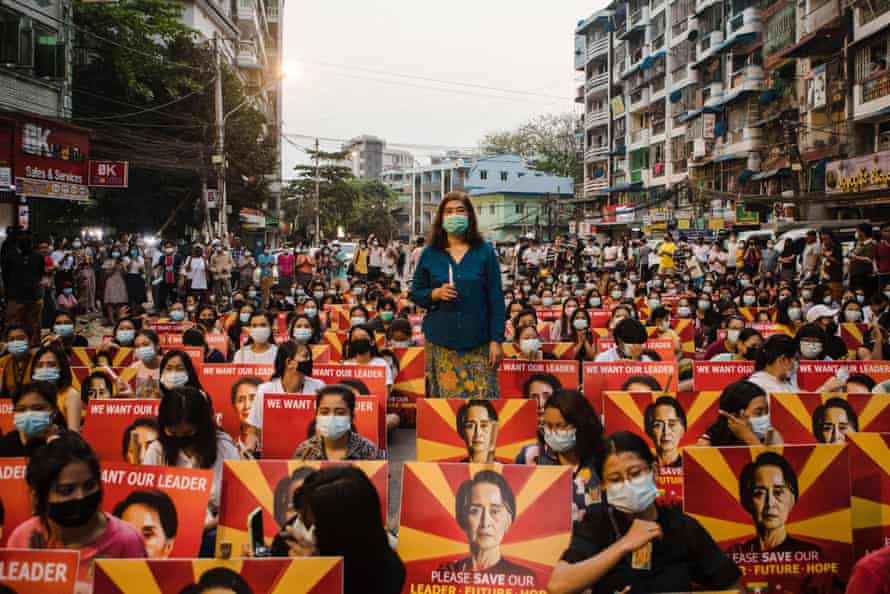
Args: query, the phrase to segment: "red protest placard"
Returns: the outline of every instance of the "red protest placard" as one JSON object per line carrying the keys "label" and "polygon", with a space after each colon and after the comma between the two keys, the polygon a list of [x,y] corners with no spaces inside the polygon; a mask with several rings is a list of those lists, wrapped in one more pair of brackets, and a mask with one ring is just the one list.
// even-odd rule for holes
{"label": "red protest placard", "polygon": [[770,416],[772,425],[782,436],[785,444],[843,443],[850,434],[860,432],[881,433],[890,431],[890,398],[885,394],[857,393],[772,393],[770,397]]}
{"label": "red protest placard", "polygon": [[[322,334],[322,338],[323,344],[329,347],[330,353],[330,360],[335,362],[343,360],[343,356],[344,348],[348,338],[348,333],[345,331],[327,331]],[[375,333],[375,341],[378,349],[383,349],[385,345],[385,335],[382,333]]]}
{"label": "red protest placard", "polygon": [[314,363],[329,363],[331,360],[331,349],[329,345],[323,345],[319,344],[317,345],[311,345],[312,358]]}
{"label": "red protest placard", "polygon": [[216,419],[221,428],[237,442],[241,439],[250,409],[257,389],[241,380],[250,379],[255,382],[267,382],[274,371],[273,366],[248,364],[215,364],[204,366],[197,371],[202,385],[211,398]]}
{"label": "red protest placard", "polygon": [[425,352],[423,347],[407,347],[392,349],[399,362],[399,372],[395,379],[388,405],[389,410],[398,414],[401,420],[400,427],[411,427],[415,426],[416,400],[425,396]]}
{"label": "red protest placard", "polygon": [[[564,466],[536,466],[461,464],[408,462],[404,465],[398,553],[405,565],[407,575],[403,593],[432,591],[432,584],[451,594],[476,594],[480,589],[475,583],[502,584],[503,588],[483,587],[485,591],[544,592],[552,569],[570,542],[572,510],[572,481],[570,469]],[[476,531],[469,528],[470,505],[457,505],[476,494],[500,506],[506,497],[515,498],[516,508],[502,521],[498,521],[486,537],[485,554],[496,554],[501,561],[484,572],[473,572],[474,552],[479,550]]]}
{"label": "red protest placard", "polygon": [[117,516],[134,527],[144,538],[149,558],[195,557],[199,551],[205,523],[213,478],[213,469],[195,469],[161,466],[150,466],[108,462],[102,464],[102,510]]}
{"label": "red protest placard", "polygon": [[856,323],[842,323],[840,326],[840,336],[847,347],[849,353],[855,355],[858,349],[865,347],[865,343],[868,338],[868,325]]}
{"label": "red protest placard", "polygon": [[[316,405],[316,396],[308,395],[266,394],[263,401],[264,405],[262,440],[263,457],[267,459],[291,459],[300,444],[314,435],[314,424]],[[355,429],[359,434],[385,449],[385,435],[378,435],[378,419],[379,409],[377,397],[372,396],[360,396],[356,398]]]}
{"label": "red protest placard", "polygon": [[385,434],[385,412],[387,408],[387,395],[386,374],[387,368],[383,366],[371,365],[322,364],[313,366],[313,377],[322,381],[327,384],[341,383],[345,380],[349,380],[358,391],[359,395],[375,395],[378,399],[380,413],[378,416],[379,434]]}
{"label": "red protest placard", "polygon": [[[839,592],[834,583],[847,581],[852,565],[850,506],[849,459],[844,445],[788,445],[773,447],[689,447],[684,450],[684,512],[696,518],[720,546],[742,570],[741,584],[750,591],[768,582],[770,591],[795,592]],[[769,547],[762,544],[761,536],[771,537],[772,543]],[[769,490],[769,498],[761,494]]]}
{"label": "red protest placard", "polygon": [[620,361],[616,362],[584,362],[583,367],[583,393],[598,413],[603,410],[603,393],[607,391],[620,391],[643,392],[649,391],[664,392],[675,392],[677,388],[677,364],[673,362]]}
{"label": "red protest placard", "polygon": [[[80,394],[82,383],[91,374],[96,371],[100,371],[108,373],[108,370],[104,368],[91,368],[89,367],[71,366],[72,382],[71,386]],[[130,385],[130,389],[135,389],[136,368],[130,367],[115,367],[110,370],[112,375]],[[116,396],[118,389],[117,382],[113,382],[114,393]]]}
{"label": "red protest placard", "polygon": [[97,561],[93,594],[144,594],[148,593],[193,594],[227,593],[248,594],[281,594],[290,593],[313,594],[343,594],[343,557],[303,557],[299,558],[255,558],[230,560],[208,559],[145,560],[133,559],[101,559]]}
{"label": "red protest placard", "polygon": [[[457,399],[419,399],[417,411],[417,461],[470,462],[474,457],[476,462],[498,462],[512,464],[522,448],[537,442],[537,404],[530,400],[506,399],[491,401],[472,401]],[[459,426],[459,419],[465,419],[464,427]],[[467,403],[475,403],[472,407]]]}
{"label": "red protest placard", "polygon": [[223,472],[216,549],[218,557],[223,547],[231,550],[233,555],[239,555],[243,546],[248,543],[248,515],[258,508],[262,509],[263,527],[266,544],[270,544],[285,522],[293,514],[287,510],[293,500],[293,494],[311,472],[318,469],[343,464],[350,464],[363,471],[375,486],[381,499],[381,514],[385,523],[388,501],[388,467],[385,461],[330,462],[285,460],[265,460],[226,461]]}
{"label": "red protest placard", "polygon": [[0,434],[5,434],[14,428],[13,415],[14,417],[12,399],[10,398],[0,398]]}
{"label": "red protest placard", "polygon": [[868,376],[877,383],[881,383],[890,379],[890,361],[852,361],[848,360],[832,361],[812,361],[800,360],[797,375],[799,390],[810,392],[817,391],[830,378],[837,375],[839,370],[843,369],[848,375],[861,374]]}
{"label": "red protest placard", "polygon": [[890,516],[885,511],[887,503],[887,495],[890,491],[890,435],[874,433],[857,433],[848,435],[852,506],[851,505],[854,551],[854,557],[858,559],[871,552],[890,545]]}
{"label": "red protest placard", "polygon": [[141,458],[149,443],[157,439],[157,434],[150,428],[133,426],[138,419],[156,420],[160,400],[112,399],[96,399],[88,402],[82,436],[93,448],[101,461],[127,461],[133,464],[141,464]]}
{"label": "red protest placard", "polygon": [[499,368],[498,376],[501,398],[523,398],[528,396],[524,393],[528,381],[537,376],[544,375],[554,377],[563,389],[576,389],[578,385],[579,365],[577,361],[548,360],[536,361],[530,361],[518,359],[505,359]]}
{"label": "red protest placard", "polygon": [[[228,356],[229,347],[228,344],[228,338],[226,334],[215,332],[205,334],[205,339],[209,347],[219,350],[224,356]],[[175,349],[179,349],[183,346],[182,333],[165,333],[159,335],[159,340],[161,345],[164,350]]]}
{"label": "red protest placard", "polygon": [[727,385],[749,377],[754,371],[754,361],[693,361],[693,378],[695,390],[700,391],[722,391]]}
{"label": "red protest placard", "polygon": [[[746,322],[746,327],[757,330],[765,339],[775,335],[784,335],[793,336],[793,332],[785,325],[771,322]],[[726,328],[717,329],[716,340],[724,340],[726,337]]]}
{"label": "red protest placard", "polygon": [[[540,345],[542,352],[552,354],[556,359],[563,360],[574,360],[576,353],[576,344],[568,342],[547,342]],[[515,358],[519,353],[514,343],[506,342],[502,345],[504,352],[506,358]]]}
{"label": "red protest placard", "polygon": [[27,462],[26,458],[0,458],[0,498],[4,511],[3,521],[0,527],[0,547],[5,546],[9,536],[17,526],[32,516],[33,510],[31,495],[25,479]]}
{"label": "red protest placard", "polygon": [[612,313],[610,309],[588,309],[587,311],[590,318],[590,329],[604,329],[608,328]]}
{"label": "red protest placard", "polygon": [[[663,361],[671,361],[676,359],[676,354],[674,350],[674,344],[672,340],[668,339],[649,338],[645,344],[644,349],[655,352]],[[615,340],[610,337],[603,337],[597,339],[597,352],[604,352],[616,346]]]}
{"label": "red protest placard", "polygon": [[603,407],[604,426],[608,434],[620,431],[629,431],[646,438],[659,463],[657,482],[660,503],[681,509],[683,492],[682,448],[693,444],[718,417],[720,392],[652,393],[606,392]]}
{"label": "red protest placard", "polygon": [[560,319],[562,314],[562,309],[559,307],[552,308],[542,307],[535,307],[535,309],[538,320],[543,321],[552,321]]}
{"label": "red protest placard", "polygon": [[145,326],[158,334],[176,334],[180,335],[186,330],[192,328],[195,324],[190,321],[184,321],[176,322],[168,320],[161,321],[160,319],[150,320],[145,321]]}
{"label": "red protest placard", "polygon": [[5,587],[0,589],[15,594],[75,594],[78,584],[80,555],[78,551],[58,549],[53,550],[15,549],[0,549],[0,585]]}

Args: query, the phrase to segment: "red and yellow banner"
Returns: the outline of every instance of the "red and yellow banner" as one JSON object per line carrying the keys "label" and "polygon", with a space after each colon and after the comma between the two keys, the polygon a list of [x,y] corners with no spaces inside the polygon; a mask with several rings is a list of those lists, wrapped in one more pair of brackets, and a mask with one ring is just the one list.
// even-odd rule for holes
{"label": "red and yellow banner", "polygon": [[554,360],[529,361],[518,359],[505,359],[499,368],[498,376],[501,398],[523,398],[528,397],[526,391],[530,381],[543,376],[548,376],[555,379],[563,389],[576,389],[578,385],[578,362]]}
{"label": "red and yellow banner", "polygon": [[598,413],[603,411],[603,393],[607,391],[619,391],[642,392],[650,391],[661,392],[675,392],[677,388],[677,364],[673,362],[627,361],[613,362],[584,362],[583,367],[583,392]]}
{"label": "red and yellow banner", "polygon": [[14,417],[12,399],[10,398],[0,398],[0,433],[5,434],[14,428],[13,415]]}
{"label": "red and yellow banner", "polygon": [[785,444],[843,443],[849,435],[859,432],[879,433],[890,432],[890,398],[885,394],[855,393],[775,393],[770,395],[770,413],[772,425],[782,436]]}
{"label": "red and yellow banner", "polygon": [[[756,323],[767,323],[775,321],[776,313],[776,307],[740,307],[738,310],[738,314],[743,317],[746,321]],[[764,316],[769,319],[764,320]]]}
{"label": "red and yellow banner", "polygon": [[12,531],[20,524],[32,516],[33,511],[31,495],[25,479],[27,463],[26,458],[0,458],[0,501],[3,505],[4,515],[0,532],[0,547],[4,547]]}
{"label": "red and yellow banner", "polygon": [[387,368],[381,365],[352,365],[331,363],[327,364],[313,365],[313,377],[322,381],[327,384],[336,384],[348,380],[358,383],[362,388],[358,390],[360,395],[372,395],[377,397],[379,409],[381,412],[378,416],[378,433],[382,436],[385,432],[385,412],[387,408],[387,386],[386,382]]}
{"label": "red and yellow banner", "polygon": [[[88,368],[93,366],[93,360],[97,352],[97,348],[91,347],[72,347],[69,359],[71,366],[84,367]],[[133,361],[133,349],[129,348],[108,347],[106,350],[111,360],[113,367],[128,367]]]}
{"label": "red and yellow banner", "polygon": [[319,462],[288,460],[225,461],[220,497],[216,550],[218,558],[223,547],[231,550],[233,556],[241,554],[244,546],[248,544],[248,515],[258,508],[262,510],[263,529],[267,546],[293,513],[288,511],[295,491],[312,471],[341,464],[350,464],[363,471],[376,487],[381,500],[381,513],[385,523],[387,510],[388,490],[388,467],[385,461],[336,462]]}
{"label": "red and yellow banner", "polygon": [[[576,344],[568,342],[546,342],[540,344],[542,352],[552,354],[556,359],[563,360],[574,360],[576,352]],[[505,357],[510,358],[515,358],[519,353],[514,343],[508,342],[504,342],[503,347]]]}
{"label": "red and yellow banner", "polygon": [[[264,405],[262,440],[262,448],[263,456],[268,459],[292,459],[299,444],[315,435],[316,396],[306,395],[266,394],[263,401]],[[356,400],[356,406],[354,419],[356,431],[383,449],[386,447],[385,436],[378,435],[378,422],[379,406],[378,399],[373,396],[358,396]]]}
{"label": "red and yellow banner", "polygon": [[700,391],[722,391],[727,385],[749,377],[754,371],[754,361],[693,361],[693,379],[695,390]]}
{"label": "red and yellow banner", "polygon": [[681,342],[681,348],[682,352],[691,357],[695,352],[695,345],[694,338],[695,330],[691,319],[684,318],[680,319],[674,318],[671,321],[671,328],[679,335]]}
{"label": "red and yellow banner", "polygon": [[[649,338],[646,342],[644,348],[657,353],[662,361],[672,361],[676,359],[676,355],[673,341],[669,339],[653,338]],[[616,346],[615,338],[609,337],[602,337],[597,340],[597,352],[604,352]]]}
{"label": "red and yellow banner", "polygon": [[856,323],[842,323],[840,326],[840,335],[848,349],[849,354],[855,356],[859,348],[865,347],[865,343],[868,338],[868,325]]}
{"label": "red and yellow banner", "polygon": [[859,433],[848,436],[852,503],[852,519],[854,554],[857,559],[871,552],[890,545],[890,506],[887,495],[890,491],[890,435],[873,433]]}
{"label": "red and yellow banner", "polygon": [[416,401],[425,396],[425,351],[423,347],[405,347],[392,349],[399,363],[399,371],[389,399],[388,408],[401,417],[401,427],[415,427],[416,407]]}
{"label": "red and yellow banner", "polygon": [[863,374],[869,377],[877,383],[890,379],[890,361],[853,361],[849,360],[831,361],[811,361],[801,360],[798,367],[797,377],[800,390],[810,392],[817,391],[826,381],[840,372],[850,375]]}
{"label": "red and yellow banner", "polygon": [[256,387],[244,386],[244,394],[238,394],[239,390],[232,391],[240,380],[250,378],[263,382],[268,381],[275,369],[270,365],[238,364],[216,364],[203,366],[198,372],[202,386],[209,395],[213,404],[214,413],[219,426],[237,442],[242,436],[242,428],[246,423],[253,397],[248,398],[244,396],[247,392],[256,393]]}
{"label": "red and yellow banner", "polygon": [[[408,462],[404,464],[400,529],[398,552],[405,565],[407,577],[403,593],[430,592],[436,591],[462,594],[484,591],[520,592],[544,591],[553,567],[569,544],[571,529],[571,470],[562,466],[534,466],[455,464]],[[483,546],[487,554],[497,551],[498,561],[485,571],[473,571],[473,552]],[[470,515],[470,505],[485,507],[485,515],[492,518],[492,528],[483,534],[479,533],[479,521]]]}
{"label": "red and yellow banner", "polygon": [[[343,360],[343,354],[345,345],[348,339],[348,335],[347,331],[327,331],[322,334],[322,338],[323,344],[329,348],[329,361],[338,362]],[[375,341],[378,349],[383,349],[385,345],[385,335],[382,333],[375,333]]]}
{"label": "red and yellow banner", "polygon": [[712,448],[690,447],[684,451],[684,471],[687,488],[684,494],[684,511],[701,523],[714,539],[733,559],[743,572],[742,583],[749,588],[762,583],[768,592],[842,592],[852,566],[852,543],[849,474],[849,459],[844,445]]}
{"label": "red and yellow banner", "polygon": [[83,438],[92,446],[101,461],[128,461],[135,464],[141,463],[142,456],[149,443],[157,438],[156,432],[148,441],[142,433],[150,429],[139,429],[133,425],[138,419],[150,419],[156,421],[160,400],[112,399],[96,399],[88,402],[82,434]]}
{"label": "red and yellow banner", "polygon": [[149,558],[196,557],[200,549],[213,479],[213,469],[195,469],[160,466],[144,466],[121,463],[103,463],[101,472],[103,496],[101,509],[120,518],[131,525],[143,537]]}
{"label": "red and yellow banner", "polygon": [[[507,399],[488,401],[472,401],[456,399],[419,399],[417,403],[417,461],[470,462],[474,456],[481,461],[512,464],[523,447],[536,443],[537,419],[537,404],[531,400]],[[464,421],[463,427],[459,426],[459,419]]]}
{"label": "red and yellow banner", "polygon": [[79,552],[74,550],[46,550],[0,549],[0,591],[16,594],[75,594],[77,587],[79,563]]}
{"label": "red and yellow banner", "polygon": [[[72,380],[71,387],[80,393],[83,381],[94,372],[98,371],[108,373],[108,369],[76,366],[71,366]],[[138,388],[135,384],[136,372],[136,368],[130,367],[112,367],[111,372],[118,378],[130,385],[131,389]],[[116,397],[118,389],[117,383],[113,381],[113,392]],[[154,391],[159,399],[160,394],[156,381]]]}
{"label": "red and yellow banner", "polygon": [[607,329],[612,313],[610,309],[587,309],[587,312],[590,318],[590,329]]}
{"label": "red and yellow banner", "polygon": [[216,559],[136,560],[100,559],[96,563],[94,594],[226,593],[275,594],[343,594],[343,561],[341,557],[305,557],[301,558],[273,558],[224,560]]}

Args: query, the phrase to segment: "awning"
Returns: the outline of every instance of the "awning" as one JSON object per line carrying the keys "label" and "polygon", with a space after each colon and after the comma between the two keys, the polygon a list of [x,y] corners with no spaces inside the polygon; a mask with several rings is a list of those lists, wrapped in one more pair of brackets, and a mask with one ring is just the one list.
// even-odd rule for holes
{"label": "awning", "polygon": [[841,22],[841,17],[837,17],[816,30],[804,36],[794,45],[780,53],[782,58],[801,58],[815,56],[827,56],[836,54],[842,49],[844,41],[844,32]]}
{"label": "awning", "polygon": [[782,176],[787,175],[791,173],[791,169],[786,167],[787,168],[782,168],[774,169],[754,175],[751,179],[753,181],[763,180],[778,176]]}
{"label": "awning", "polygon": [[655,61],[654,56],[648,56],[644,58],[640,65],[640,70],[644,70],[650,68],[654,65]]}
{"label": "awning", "polygon": [[714,163],[718,163],[732,160],[748,158],[745,154],[733,153],[724,155],[718,156],[713,158],[711,162]]}
{"label": "awning", "polygon": [[622,155],[626,153],[626,146],[621,145],[617,147],[611,151],[609,153],[610,156]]}
{"label": "awning", "polygon": [[625,184],[609,187],[601,191],[601,193],[623,192],[630,191],[639,191],[643,189],[643,185],[642,182],[635,182],[633,183]]}
{"label": "awning", "polygon": [[748,94],[756,92],[756,91],[749,89],[738,89],[722,97],[713,107],[722,107],[734,101],[739,98]]}
{"label": "awning", "polygon": [[671,92],[669,99],[671,103],[679,103],[682,99],[682,91],[678,90],[676,90]]}
{"label": "awning", "polygon": [[739,43],[746,43],[753,40],[756,37],[757,33],[751,32],[736,35],[725,41],[715,48],[714,52],[718,53],[722,52]]}
{"label": "awning", "polygon": [[768,89],[761,92],[759,98],[759,103],[762,105],[767,105],[775,101],[778,97],[778,92],[774,89]]}
{"label": "awning", "polygon": [[748,169],[745,169],[739,174],[738,178],[739,182],[743,184],[751,180],[755,176],[754,172]]}
{"label": "awning", "polygon": [[890,107],[886,107],[875,112],[864,114],[858,114],[854,116],[854,121],[865,122],[873,122],[886,119],[887,116],[890,116]]}

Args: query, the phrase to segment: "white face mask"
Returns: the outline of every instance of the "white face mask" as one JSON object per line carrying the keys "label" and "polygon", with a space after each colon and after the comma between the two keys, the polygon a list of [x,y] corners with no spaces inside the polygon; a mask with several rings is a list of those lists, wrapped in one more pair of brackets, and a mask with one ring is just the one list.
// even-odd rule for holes
{"label": "white face mask", "polygon": [[538,351],[540,347],[540,341],[536,337],[531,339],[524,339],[520,340],[520,349],[524,354],[528,355],[534,353]]}
{"label": "white face mask", "polygon": [[822,352],[823,348],[821,343],[801,342],[800,347],[801,354],[804,358],[809,359],[816,359]]}
{"label": "white face mask", "polygon": [[678,313],[679,317],[686,318],[690,316],[691,314],[691,310],[689,307],[685,306],[679,306],[678,309]]}
{"label": "white face mask", "polygon": [[170,389],[186,385],[189,379],[188,373],[184,371],[167,371],[162,374],[160,381],[165,388]]}
{"label": "white face mask", "polygon": [[787,310],[789,319],[794,320],[792,321],[797,321],[801,319],[801,313],[802,313],[800,308],[790,308]]}
{"label": "white face mask", "polygon": [[749,417],[748,421],[753,433],[761,440],[765,437],[771,426],[770,414],[766,414],[758,417]]}
{"label": "white face mask", "polygon": [[257,343],[263,344],[267,342],[271,334],[271,328],[267,327],[253,327],[249,329],[249,335],[252,340]]}
{"label": "white face mask", "polygon": [[607,498],[609,505],[622,512],[631,515],[642,513],[652,505],[657,497],[658,491],[651,472],[629,481],[625,481],[619,484],[609,484],[606,489]]}
{"label": "white face mask", "polygon": [[862,312],[858,310],[848,310],[844,312],[845,318],[848,323],[855,323],[860,321],[862,317]]}
{"label": "white face mask", "polygon": [[740,336],[740,330],[736,329],[727,330],[727,340],[732,344],[736,344]]}

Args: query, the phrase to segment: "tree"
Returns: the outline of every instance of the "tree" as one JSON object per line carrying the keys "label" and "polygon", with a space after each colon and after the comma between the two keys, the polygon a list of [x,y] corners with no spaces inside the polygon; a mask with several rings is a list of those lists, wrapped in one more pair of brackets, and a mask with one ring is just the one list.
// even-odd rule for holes
{"label": "tree", "polygon": [[[323,234],[328,237],[336,236],[338,227],[342,227],[347,233],[363,236],[373,233],[380,237],[391,237],[395,232],[397,226],[391,213],[397,199],[395,192],[378,180],[362,180],[355,178],[350,168],[339,164],[347,158],[348,151],[331,152],[310,150],[308,154],[313,161],[317,156],[319,163],[319,185],[320,223]],[[295,170],[300,176],[287,187],[285,215],[289,220],[300,217],[298,222],[305,228],[314,225],[315,205],[315,163],[295,166]]]}
{"label": "tree", "polygon": [[516,154],[529,160],[532,167],[548,174],[574,178],[576,184],[583,183],[582,162],[580,158],[583,148],[578,132],[577,117],[570,113],[565,114],[546,114],[537,116],[512,131],[495,131],[484,136],[480,143],[481,149],[487,153],[507,153]]}

